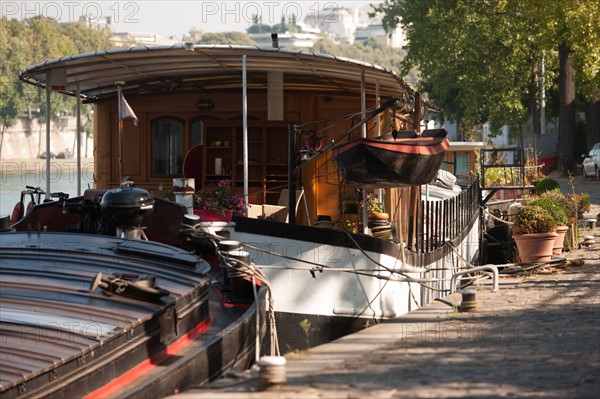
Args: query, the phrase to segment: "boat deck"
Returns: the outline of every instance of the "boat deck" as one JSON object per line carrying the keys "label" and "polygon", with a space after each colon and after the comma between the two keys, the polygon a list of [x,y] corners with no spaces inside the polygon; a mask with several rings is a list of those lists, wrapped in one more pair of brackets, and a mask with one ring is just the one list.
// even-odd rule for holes
{"label": "boat deck", "polygon": [[[145,351],[150,352],[151,346],[166,347],[186,332],[205,333],[213,325],[220,330],[243,312],[225,309],[218,303],[210,304],[211,311],[218,315],[218,320],[209,314],[210,277],[205,274],[210,268],[206,262],[188,252],[161,244],[124,240],[114,237],[57,233],[11,233],[1,233],[0,283],[0,392],[31,392],[44,386],[47,380],[80,378],[84,365],[108,363],[118,354],[127,351],[133,365]],[[143,300],[108,292],[99,287],[91,290],[94,281],[99,272],[104,278],[121,272],[131,276],[154,276],[156,286],[169,291],[169,295]],[[126,369],[131,365],[123,363],[122,368]]]}

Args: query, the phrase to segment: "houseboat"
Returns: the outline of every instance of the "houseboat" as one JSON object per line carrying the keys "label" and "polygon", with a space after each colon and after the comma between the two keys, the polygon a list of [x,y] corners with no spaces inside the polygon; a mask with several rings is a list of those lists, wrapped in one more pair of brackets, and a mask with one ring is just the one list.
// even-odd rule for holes
{"label": "houseboat", "polygon": [[[358,138],[374,138],[393,132],[412,132],[420,138],[428,112],[435,109],[393,71],[373,64],[337,56],[289,49],[248,46],[185,44],[181,45],[125,48],[63,57],[30,66],[19,74],[22,81],[75,97],[94,106],[94,188],[107,190],[119,186],[125,176],[157,195],[175,179],[193,179],[195,190],[226,180],[245,201],[245,212],[227,221],[199,223],[197,238],[204,232],[207,239],[238,241],[268,278],[282,342],[286,349],[309,346],[330,340],[383,319],[396,317],[448,293],[452,274],[479,261],[480,227],[477,179],[461,166],[462,179],[459,190],[440,188],[436,200],[421,196],[436,179],[430,172],[427,177],[433,181],[410,180],[410,185],[388,183],[358,187],[347,185],[333,158],[343,144]],[[436,163],[450,173],[459,172],[455,159],[466,159],[468,170],[475,167],[473,151],[452,152],[452,143],[441,145]],[[381,220],[369,221],[367,198],[376,198],[382,206]],[[171,245],[183,245],[177,234],[160,235]],[[195,241],[198,251],[212,247]],[[162,221],[158,216],[154,222],[159,229]]]}

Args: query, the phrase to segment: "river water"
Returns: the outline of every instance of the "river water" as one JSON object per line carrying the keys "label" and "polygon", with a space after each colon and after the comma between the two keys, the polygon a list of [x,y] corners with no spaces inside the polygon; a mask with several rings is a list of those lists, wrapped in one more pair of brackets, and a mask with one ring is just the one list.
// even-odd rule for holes
{"label": "river water", "polygon": [[[32,160],[1,160],[0,165],[0,216],[10,215],[15,205],[19,201],[21,192],[28,186],[39,187],[46,192],[46,161],[42,159]],[[75,159],[51,160],[50,167],[50,192],[63,192],[68,194],[72,197],[77,195],[77,163]],[[93,187],[93,159],[82,159],[81,191]]]}

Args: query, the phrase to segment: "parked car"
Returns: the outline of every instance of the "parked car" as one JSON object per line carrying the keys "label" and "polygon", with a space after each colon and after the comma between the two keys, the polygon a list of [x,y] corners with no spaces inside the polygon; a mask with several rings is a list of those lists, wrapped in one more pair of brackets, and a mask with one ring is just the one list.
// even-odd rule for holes
{"label": "parked car", "polygon": [[596,143],[592,148],[587,156],[582,162],[584,178],[590,177],[594,177],[600,181],[600,143]]}

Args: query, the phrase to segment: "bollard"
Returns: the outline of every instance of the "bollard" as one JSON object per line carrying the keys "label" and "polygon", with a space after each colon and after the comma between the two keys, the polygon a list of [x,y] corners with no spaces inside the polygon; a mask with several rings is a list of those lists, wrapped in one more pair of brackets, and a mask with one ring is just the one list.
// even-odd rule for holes
{"label": "bollard", "polygon": [[286,359],[282,356],[264,356],[259,359],[259,376],[258,374],[259,385],[261,389],[266,389],[273,386],[284,384],[286,381]]}
{"label": "bollard", "polygon": [[475,310],[476,306],[476,300],[475,296],[476,292],[476,288],[472,287],[468,287],[461,290],[460,292],[462,296],[462,301],[460,307],[461,311],[467,312]]}

